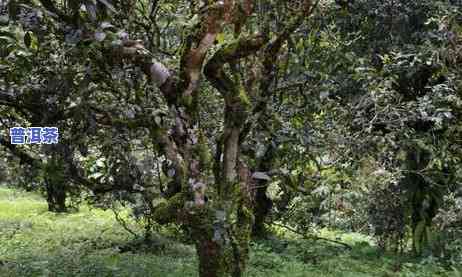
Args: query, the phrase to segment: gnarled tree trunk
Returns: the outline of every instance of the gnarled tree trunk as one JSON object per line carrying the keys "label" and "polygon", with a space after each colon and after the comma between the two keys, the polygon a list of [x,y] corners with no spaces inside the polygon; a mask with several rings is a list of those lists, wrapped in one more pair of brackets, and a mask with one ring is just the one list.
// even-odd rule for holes
{"label": "gnarled tree trunk", "polygon": [[[266,18],[261,32],[255,33],[252,28],[245,28],[247,32],[241,32],[254,12],[252,0],[240,1],[227,0],[223,1],[199,1],[192,1],[191,9],[197,20],[183,38],[182,49],[177,70],[171,70],[161,61],[155,60],[140,40],[130,40],[125,32],[118,33],[118,39],[109,44],[105,39],[101,44],[106,56],[112,59],[107,65],[114,64],[114,60],[123,63],[130,62],[138,66],[159,89],[168,105],[171,125],[164,124],[153,114],[137,114],[135,118],[122,120],[102,111],[96,119],[99,124],[109,125],[120,124],[132,129],[142,127],[149,130],[154,147],[171,165],[169,187],[165,196],[166,201],[155,207],[153,218],[157,223],[164,224],[174,222],[188,228],[196,245],[199,258],[199,271],[201,276],[242,276],[245,271],[254,216],[251,199],[252,191],[249,171],[244,165],[249,157],[245,157],[240,148],[252,128],[248,123],[259,119],[271,97],[269,88],[277,72],[274,60],[283,44],[313,10],[310,0],[302,1],[297,13],[289,23],[272,36],[270,17]],[[204,137],[205,132],[199,123],[199,108],[200,83],[204,75],[224,100],[224,111],[223,130],[216,144]],[[239,67],[241,60],[252,56],[264,65],[263,79],[259,95],[255,99],[251,99],[243,71]],[[228,30],[223,28],[225,24],[234,25],[234,39],[220,45],[207,62],[206,57],[216,45],[218,35]],[[48,1],[41,1],[45,8],[70,25],[79,25],[79,20],[74,20]],[[263,219],[268,210],[264,200],[258,208],[258,215]],[[80,25],[87,39],[100,36]],[[76,9],[73,15],[80,20],[80,12]],[[259,199],[264,199],[264,191],[259,191]],[[215,160],[208,159],[215,150]],[[260,54],[265,57],[259,61]],[[208,184],[214,176],[214,181]]]}
{"label": "gnarled tree trunk", "polygon": [[208,218],[204,220],[214,220],[213,225],[201,224],[190,227],[196,231],[191,232],[196,240],[196,248],[199,260],[199,273],[201,277],[236,276],[242,276],[245,271],[248,258],[251,227],[251,217],[243,211],[246,209],[243,207],[238,209],[237,218],[237,222],[231,226],[227,220],[220,222],[220,218]]}

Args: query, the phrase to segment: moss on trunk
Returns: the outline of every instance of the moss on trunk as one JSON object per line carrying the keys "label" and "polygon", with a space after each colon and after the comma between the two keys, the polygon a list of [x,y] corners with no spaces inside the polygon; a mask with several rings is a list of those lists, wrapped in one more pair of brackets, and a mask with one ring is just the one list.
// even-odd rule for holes
{"label": "moss on trunk", "polygon": [[[197,230],[193,233],[196,240],[196,248],[199,260],[199,273],[201,277],[206,277],[231,276],[235,277],[242,276],[245,270],[249,254],[250,231],[251,229],[250,220],[246,219],[244,215],[238,215],[239,218],[236,224],[220,224],[216,222],[210,222],[210,218],[205,219],[208,223],[201,225],[191,227]],[[245,216],[252,215],[248,211]]]}
{"label": "moss on trunk", "polygon": [[[245,199],[241,189],[236,189],[230,191],[225,200],[219,201],[220,205],[215,206],[216,203],[209,203],[204,206],[190,208],[185,213],[186,224],[191,232],[191,236],[196,243],[196,249],[199,260],[199,272],[201,277],[224,276],[242,276],[245,270],[249,254],[249,246],[253,217],[252,211],[247,208]],[[234,188],[240,187],[235,184]]]}

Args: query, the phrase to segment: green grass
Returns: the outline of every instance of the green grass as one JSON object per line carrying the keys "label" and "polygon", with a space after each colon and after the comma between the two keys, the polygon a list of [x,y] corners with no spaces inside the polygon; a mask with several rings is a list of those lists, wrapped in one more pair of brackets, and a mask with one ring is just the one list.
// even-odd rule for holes
{"label": "green grass", "polygon": [[177,243],[169,244],[168,249],[152,249],[153,253],[120,253],[120,247],[129,243],[133,238],[118,225],[110,211],[104,211],[82,207],[80,211],[76,213],[58,215],[48,212],[46,203],[39,196],[32,194],[20,193],[0,188],[0,276],[129,276],[196,276],[196,261],[193,247]]}
{"label": "green grass", "polygon": [[[0,187],[0,276],[13,277],[46,276],[196,276],[197,262],[194,247],[159,236],[160,243],[149,247],[150,251],[122,252],[119,249],[133,241],[133,237],[117,224],[111,212],[81,207],[80,212],[60,215],[47,212],[46,204],[39,195],[15,191]],[[308,276],[350,276],[354,277],[369,276],[450,276],[459,277],[456,271],[446,270],[435,262],[426,260],[418,261],[403,257],[381,255],[368,238],[357,234],[341,234],[325,231],[321,235],[326,237],[339,238],[352,246],[353,250],[347,250],[329,243],[318,241],[309,241],[297,238],[290,234],[275,239],[252,244],[252,251],[246,276]]]}

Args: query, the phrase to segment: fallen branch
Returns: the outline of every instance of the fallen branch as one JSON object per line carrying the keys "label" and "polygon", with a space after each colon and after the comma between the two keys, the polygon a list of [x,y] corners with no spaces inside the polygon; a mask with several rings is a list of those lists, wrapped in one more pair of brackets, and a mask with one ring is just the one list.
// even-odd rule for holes
{"label": "fallen branch", "polygon": [[352,250],[352,247],[346,243],[335,240],[330,239],[317,236],[313,235],[308,235],[304,233],[302,233],[289,226],[277,223],[272,223],[272,225],[278,226],[286,229],[296,234],[303,236],[303,238],[307,239],[320,240],[326,241],[332,243],[338,244],[348,249],[348,250]]}

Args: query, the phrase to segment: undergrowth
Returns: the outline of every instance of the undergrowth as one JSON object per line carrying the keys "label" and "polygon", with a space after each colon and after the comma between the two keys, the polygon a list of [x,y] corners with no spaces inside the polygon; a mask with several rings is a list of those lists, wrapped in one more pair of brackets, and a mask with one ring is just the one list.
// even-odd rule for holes
{"label": "undergrowth", "polygon": [[[167,234],[158,234],[148,243],[136,240],[115,221],[112,212],[81,206],[79,212],[64,214],[54,214],[47,211],[47,205],[39,195],[17,191],[0,187],[0,276],[11,277],[46,276],[197,276],[195,251],[193,246],[180,243]],[[316,240],[307,240],[290,233],[279,230],[272,239],[252,243],[252,251],[246,276],[365,276],[462,276],[457,269],[444,267],[434,260],[428,259],[418,260],[403,256],[399,257],[382,253],[375,247],[369,238],[358,234],[343,234],[325,230],[316,235],[348,243],[353,248],[350,250],[326,241]]]}

